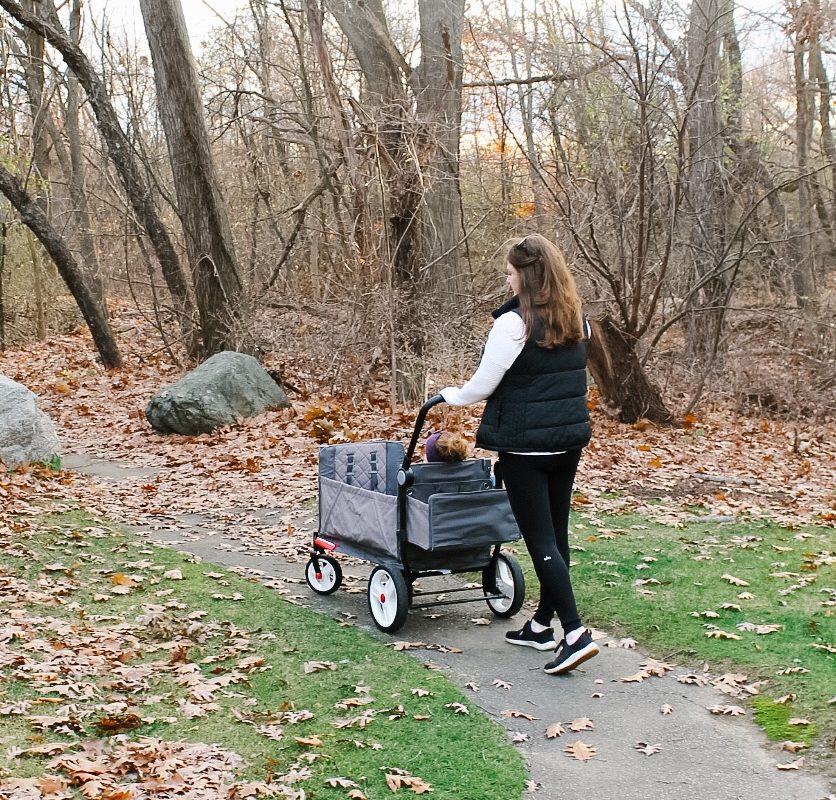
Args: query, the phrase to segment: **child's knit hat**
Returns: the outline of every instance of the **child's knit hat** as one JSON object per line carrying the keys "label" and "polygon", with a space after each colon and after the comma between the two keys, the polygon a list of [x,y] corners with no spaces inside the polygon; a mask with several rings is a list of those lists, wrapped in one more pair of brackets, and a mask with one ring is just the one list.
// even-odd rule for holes
{"label": "child's knit hat", "polygon": [[436,450],[436,444],[443,431],[439,431],[431,434],[426,441],[425,446],[425,454],[427,462],[438,462],[442,461]]}

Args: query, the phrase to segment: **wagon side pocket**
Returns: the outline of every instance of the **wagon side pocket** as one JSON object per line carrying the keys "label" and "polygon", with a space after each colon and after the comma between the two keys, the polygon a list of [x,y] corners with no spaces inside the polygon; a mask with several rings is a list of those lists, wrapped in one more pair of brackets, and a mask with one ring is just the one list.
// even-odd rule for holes
{"label": "wagon side pocket", "polygon": [[321,476],[319,499],[319,532],[325,536],[330,535],[349,543],[383,554],[397,556],[397,500],[395,496],[365,489],[340,481]]}
{"label": "wagon side pocket", "polygon": [[492,489],[481,491],[437,494],[430,497],[428,505],[428,522],[425,541],[416,541],[412,533],[419,533],[410,529],[409,540],[421,547],[429,550],[478,546],[518,540],[520,536],[505,490]]}

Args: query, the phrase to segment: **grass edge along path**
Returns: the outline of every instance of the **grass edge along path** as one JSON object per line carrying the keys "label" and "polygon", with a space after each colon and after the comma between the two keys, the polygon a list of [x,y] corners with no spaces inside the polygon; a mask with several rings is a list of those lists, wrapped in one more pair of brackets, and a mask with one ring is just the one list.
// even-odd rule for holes
{"label": "grass edge along path", "polygon": [[[84,755],[100,751],[104,742],[143,742],[143,737],[221,745],[244,759],[234,778],[251,782],[233,796],[260,796],[280,784],[322,799],[391,797],[394,785],[402,795],[429,791],[435,799],[482,800],[486,797],[520,798],[526,785],[522,758],[507,740],[505,731],[472,705],[443,675],[385,646],[367,634],[287,601],[274,591],[221,568],[149,543],[80,512],[21,519],[13,541],[0,542],[0,603],[14,618],[0,649],[0,718],[3,724],[0,777],[65,779],[83,791],[91,776],[72,769],[80,740],[92,739],[100,742]],[[120,790],[144,776],[112,776]]]}
{"label": "grass edge along path", "polygon": [[[726,675],[740,680],[720,680],[717,686],[728,694],[728,703],[747,708],[772,740],[815,744],[811,755],[825,770],[832,769],[836,726],[836,559],[833,529],[817,527],[792,530],[759,520],[718,523],[696,521],[681,528],[666,527],[637,515],[611,516],[573,512],[570,533],[573,586],[584,622],[625,638],[623,646],[637,646],[681,667],[670,674],[686,681],[710,681]],[[515,548],[526,574],[529,598],[536,602],[537,581],[523,545]]]}

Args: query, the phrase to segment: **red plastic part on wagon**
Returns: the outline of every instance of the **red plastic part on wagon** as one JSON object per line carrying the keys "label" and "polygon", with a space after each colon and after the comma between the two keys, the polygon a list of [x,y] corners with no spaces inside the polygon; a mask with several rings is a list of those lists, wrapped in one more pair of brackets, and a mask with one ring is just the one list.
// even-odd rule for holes
{"label": "red plastic part on wagon", "polygon": [[327,551],[331,551],[336,549],[337,545],[324,539],[320,537],[314,537],[314,544],[315,546]]}

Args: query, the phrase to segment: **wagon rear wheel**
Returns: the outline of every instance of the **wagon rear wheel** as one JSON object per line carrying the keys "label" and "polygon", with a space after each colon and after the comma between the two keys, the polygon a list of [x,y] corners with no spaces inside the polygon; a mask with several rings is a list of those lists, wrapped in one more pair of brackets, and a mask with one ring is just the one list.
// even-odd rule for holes
{"label": "wagon rear wheel", "polygon": [[368,603],[370,612],[375,625],[384,632],[394,632],[401,628],[406,621],[409,605],[409,590],[401,570],[378,565],[372,572],[368,582]]}
{"label": "wagon rear wheel", "polygon": [[522,570],[516,558],[506,553],[501,553],[483,570],[482,577],[483,589],[486,595],[502,595],[496,598],[485,598],[490,610],[498,617],[505,618],[515,615],[521,609],[525,596],[525,582]]}

